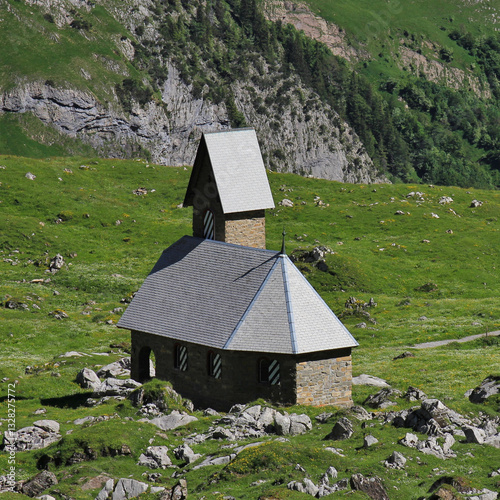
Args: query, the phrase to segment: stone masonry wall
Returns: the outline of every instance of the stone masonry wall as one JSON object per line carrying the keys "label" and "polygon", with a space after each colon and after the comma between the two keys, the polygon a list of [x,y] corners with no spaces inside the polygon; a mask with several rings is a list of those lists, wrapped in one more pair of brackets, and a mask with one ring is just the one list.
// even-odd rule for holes
{"label": "stone masonry wall", "polygon": [[266,249],[265,230],[265,217],[264,210],[259,211],[247,212],[243,213],[227,214],[225,224],[225,242],[230,243],[257,248]]}
{"label": "stone masonry wall", "polygon": [[332,353],[330,358],[311,360],[304,360],[297,362],[296,367],[297,374],[296,378],[297,404],[314,405],[332,405],[340,407],[352,407],[352,361],[350,349]]}
{"label": "stone masonry wall", "polygon": [[[291,405],[295,403],[295,360],[290,356],[285,355],[219,350],[191,343],[179,342],[162,336],[133,331],[131,359],[132,363],[131,376],[140,382],[144,382],[144,374],[148,372],[149,349],[154,350],[156,365],[156,377],[171,382],[175,390],[185,397],[192,400],[196,407],[203,408],[211,407],[217,410],[227,411],[233,404],[250,402],[260,398],[281,405]],[[258,377],[259,362],[263,357],[277,359],[280,364],[281,384],[273,386],[259,382]],[[174,367],[174,352],[176,344],[186,346],[188,353],[188,371],[181,371]],[[221,355],[222,363],[222,372],[220,380],[208,375],[208,355],[210,351]]]}

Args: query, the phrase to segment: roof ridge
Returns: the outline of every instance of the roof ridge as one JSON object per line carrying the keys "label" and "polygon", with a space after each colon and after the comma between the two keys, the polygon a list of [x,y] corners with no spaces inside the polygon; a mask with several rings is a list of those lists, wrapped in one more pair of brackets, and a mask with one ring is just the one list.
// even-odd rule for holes
{"label": "roof ridge", "polygon": [[281,268],[282,266],[283,286],[284,284],[285,300],[287,309],[288,323],[290,332],[290,336],[293,354],[298,354],[297,343],[297,337],[295,327],[295,322],[293,309],[289,286],[288,276],[286,262],[285,258],[289,258],[284,253],[280,253],[279,259],[282,263]]}
{"label": "roof ridge", "polygon": [[[235,336],[253,307],[261,293],[264,289],[266,285],[273,273],[279,262],[279,258],[275,258],[277,259],[269,271],[267,275],[261,284],[255,295],[252,299],[249,305],[244,313],[238,322],[238,323],[223,347],[223,349],[228,349]],[[279,255],[276,256],[279,257]]]}
{"label": "roof ridge", "polygon": [[203,135],[222,134],[225,133],[229,133],[243,131],[255,130],[255,128],[253,127],[242,127],[240,128],[239,128],[224,130],[213,131],[203,132]]}

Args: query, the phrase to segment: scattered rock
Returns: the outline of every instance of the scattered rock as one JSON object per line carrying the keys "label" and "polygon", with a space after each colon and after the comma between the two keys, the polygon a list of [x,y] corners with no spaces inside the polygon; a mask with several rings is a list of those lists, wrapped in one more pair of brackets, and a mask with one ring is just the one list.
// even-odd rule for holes
{"label": "scattered rock", "polygon": [[327,440],[342,440],[349,439],[352,435],[354,433],[352,424],[348,418],[342,417],[334,426],[329,434],[324,438]]}
{"label": "scattered rock", "polygon": [[442,447],[438,444],[436,437],[432,436],[421,442],[416,435],[407,432],[406,436],[398,442],[404,446],[414,448],[423,453],[435,456],[442,459],[453,458],[457,456],[451,450],[451,446],[454,444],[455,440],[451,434],[447,434]]}
{"label": "scattered rock", "polygon": [[412,386],[409,386],[406,393],[402,396],[406,399],[410,401],[414,401],[427,399],[427,397],[425,393],[419,389]]}
{"label": "scattered rock", "polygon": [[49,315],[50,316],[58,320],[65,319],[69,318],[68,314],[64,311],[61,309],[57,309],[55,310],[50,312]]}
{"label": "scattered rock", "polygon": [[131,361],[131,357],[127,357],[121,359],[117,361],[104,366],[97,371],[97,376],[103,378],[115,378],[121,376],[125,376],[130,377]]}
{"label": "scattered rock", "polygon": [[83,388],[87,389],[91,389],[94,391],[101,385],[101,381],[94,371],[88,368],[84,368],[76,375],[76,382]]}
{"label": "scattered rock", "polygon": [[32,174],[31,172],[27,172],[25,175],[26,178],[30,180],[32,180],[36,179],[36,175]]}
{"label": "scattered rock", "polygon": [[500,376],[490,375],[482,381],[480,385],[474,389],[472,391],[469,396],[469,400],[473,403],[479,404],[484,402],[487,398],[493,395],[500,393]]}
{"label": "scattered rock", "polygon": [[125,379],[125,380],[113,378],[109,378],[104,381],[97,387],[93,393],[93,397],[114,396],[126,396],[132,392],[135,389],[141,386],[141,384],[132,379]]}
{"label": "scattered rock", "polygon": [[483,202],[475,199],[471,201],[470,208],[475,208],[479,207],[483,205]]}
{"label": "scattered rock", "polygon": [[186,444],[195,444],[207,439],[226,439],[232,441],[236,440],[262,437],[272,433],[280,435],[294,435],[301,434],[312,429],[312,424],[310,419],[306,414],[299,415],[293,414],[289,415],[286,411],[281,413],[272,408],[257,405],[250,407],[243,405],[234,405],[228,414],[221,418],[215,421],[213,426],[209,429],[208,433],[187,439]]}
{"label": "scattered rock", "polygon": [[49,271],[53,274],[57,273],[64,265],[65,263],[64,259],[62,255],[58,253],[55,257],[52,258],[49,264]]}
{"label": "scattered rock", "polygon": [[202,455],[194,452],[187,444],[183,444],[174,449],[174,454],[177,459],[183,461],[188,464],[192,463],[199,459]]}
{"label": "scattered rock", "polygon": [[371,386],[389,388],[390,386],[386,381],[380,378],[365,374],[363,374],[356,377],[353,377],[352,382],[353,385],[367,385]]}
{"label": "scattered rock", "polygon": [[47,471],[42,471],[30,480],[28,482],[24,483],[21,489],[22,493],[30,497],[35,497],[41,494],[45,490],[51,486],[58,484],[57,478],[53,472]]}
{"label": "scattered rock", "polygon": [[374,445],[378,443],[378,441],[374,436],[370,435],[365,435],[364,438],[363,447],[366,448],[367,448]]}
{"label": "scattered rock", "polygon": [[103,487],[97,496],[95,500],[106,500],[111,492],[113,491],[114,485],[114,479],[108,479]]}
{"label": "scattered rock", "polygon": [[390,401],[390,398],[395,397],[402,397],[402,392],[396,389],[388,388],[384,388],[380,390],[380,391],[373,395],[368,396],[363,404],[372,408],[378,409],[385,408],[392,406],[397,403]]}
{"label": "scattered rock", "polygon": [[140,495],[145,492],[148,488],[148,484],[132,479],[124,478],[118,479],[118,481],[114,490],[112,494],[112,500],[123,500],[136,497]]}
{"label": "scattered rock", "polygon": [[3,444],[4,447],[8,446],[15,451],[23,451],[44,448],[60,439],[59,428],[58,422],[51,420],[41,420],[34,423],[33,426],[22,428],[16,431],[7,431],[4,433]]}
{"label": "scattered rock", "polygon": [[462,427],[463,432],[464,431],[466,442],[470,443],[483,444],[486,438],[486,434],[485,431],[479,428],[470,426],[466,426]]}
{"label": "scattered rock", "polygon": [[148,190],[147,189],[143,187],[136,188],[138,189],[133,190],[133,194],[140,196],[146,195],[148,194]]}
{"label": "scattered rock", "polygon": [[294,205],[294,204],[291,200],[284,198],[286,199],[281,200],[278,204],[278,205],[286,207],[293,207]]}
{"label": "scattered rock", "polygon": [[351,415],[355,418],[360,421],[367,421],[372,420],[372,414],[367,411],[363,407],[355,405],[355,406],[351,407],[349,411]]}
{"label": "scattered rock", "polygon": [[357,490],[361,491],[365,493],[374,500],[389,500],[389,497],[383,486],[380,478],[376,477],[368,478],[359,473],[351,476],[350,483],[353,490]]}
{"label": "scattered rock", "polygon": [[384,466],[388,468],[399,469],[403,469],[407,461],[403,454],[400,453],[396,451],[394,451],[388,459],[384,462]]}
{"label": "scattered rock", "polygon": [[446,196],[442,196],[438,201],[439,204],[448,204],[453,202],[453,199],[450,197]]}
{"label": "scattered rock", "polygon": [[140,421],[147,421],[163,430],[171,430],[198,420],[196,417],[188,415],[187,413],[181,413],[177,410],[173,410],[170,415],[158,417],[150,420],[142,419]]}
{"label": "scattered rock", "polygon": [[167,454],[168,450],[167,446],[151,446],[146,449],[145,453],[140,455],[137,465],[144,466],[154,469],[160,468],[164,469],[173,464]]}
{"label": "scattered rock", "polygon": [[180,479],[178,483],[174,487],[172,490],[167,490],[160,496],[160,500],[185,500],[188,498],[188,494],[187,483],[185,479]]}

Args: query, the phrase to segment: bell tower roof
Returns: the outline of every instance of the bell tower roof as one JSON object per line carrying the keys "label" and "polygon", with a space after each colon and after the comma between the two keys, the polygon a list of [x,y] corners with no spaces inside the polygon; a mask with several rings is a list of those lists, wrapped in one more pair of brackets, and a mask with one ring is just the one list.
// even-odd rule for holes
{"label": "bell tower roof", "polygon": [[254,128],[245,128],[219,132],[207,133],[203,134],[197,153],[183,206],[192,206],[196,197],[203,193],[203,170],[210,169],[213,174],[215,186],[219,197],[223,213],[227,214],[253,211],[274,208],[274,203],[256,134]]}

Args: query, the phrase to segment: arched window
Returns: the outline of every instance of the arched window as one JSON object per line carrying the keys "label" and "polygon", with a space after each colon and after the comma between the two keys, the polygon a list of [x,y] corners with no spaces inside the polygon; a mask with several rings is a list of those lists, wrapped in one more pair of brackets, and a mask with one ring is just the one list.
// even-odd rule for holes
{"label": "arched window", "polygon": [[175,368],[181,371],[187,371],[188,367],[188,354],[187,347],[176,343],[174,350],[174,368]]}
{"label": "arched window", "polygon": [[222,369],[222,362],[221,355],[217,354],[212,351],[209,351],[208,356],[208,373],[210,377],[217,379],[221,379]]}
{"label": "arched window", "polygon": [[215,226],[214,215],[212,211],[208,209],[207,209],[204,215],[203,224],[203,235],[205,239],[212,239],[212,241],[215,237]]}
{"label": "arched window", "polygon": [[266,358],[262,358],[259,362],[259,382],[272,385],[280,385],[280,363],[276,360],[270,360]]}

